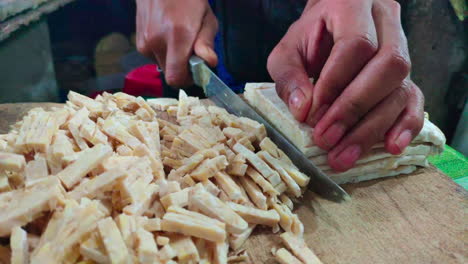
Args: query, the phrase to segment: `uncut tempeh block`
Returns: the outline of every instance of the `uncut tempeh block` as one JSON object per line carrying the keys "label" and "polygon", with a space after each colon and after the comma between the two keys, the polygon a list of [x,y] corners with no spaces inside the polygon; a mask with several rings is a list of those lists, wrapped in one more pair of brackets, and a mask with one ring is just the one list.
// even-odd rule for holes
{"label": "uncut tempeh block", "polygon": [[280,237],[282,241],[287,247],[289,249],[294,253],[294,255],[306,264],[322,264],[322,263],[318,258],[306,244],[304,240],[300,238],[289,232],[284,232]]}
{"label": "uncut tempeh block", "polygon": [[107,253],[109,257],[112,264],[124,264],[128,263],[130,257],[127,248],[125,244],[118,228],[116,224],[110,216],[98,222],[97,226]]}
{"label": "uncut tempeh block", "polygon": [[73,163],[56,175],[69,190],[76,184],[84,177],[93,169],[98,166],[101,162],[112,154],[112,148],[106,145],[99,144],[87,150]]}

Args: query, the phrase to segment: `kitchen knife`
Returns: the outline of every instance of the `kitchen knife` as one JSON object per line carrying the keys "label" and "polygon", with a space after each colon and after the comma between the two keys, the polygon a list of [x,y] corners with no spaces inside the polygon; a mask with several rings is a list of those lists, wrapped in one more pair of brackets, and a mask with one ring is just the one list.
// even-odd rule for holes
{"label": "kitchen knife", "polygon": [[319,168],[306,158],[302,152],[291,143],[288,139],[261,116],[249,105],[235,93],[214,74],[201,58],[192,55],[189,62],[195,85],[202,87],[206,96],[218,106],[225,108],[229,112],[234,115],[247,117],[263,124],[270,138],[293,162],[300,170],[311,178],[308,188],[314,191],[323,197],[332,201],[339,202],[350,199],[349,195],[338,185],[334,182]]}

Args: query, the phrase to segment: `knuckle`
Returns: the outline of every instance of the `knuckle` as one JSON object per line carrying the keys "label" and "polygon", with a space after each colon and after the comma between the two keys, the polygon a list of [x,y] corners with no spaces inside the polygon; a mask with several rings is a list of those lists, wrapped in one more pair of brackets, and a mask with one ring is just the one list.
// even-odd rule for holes
{"label": "knuckle", "polygon": [[364,35],[362,36],[358,36],[354,38],[349,41],[350,45],[360,54],[364,54],[370,57],[371,56],[375,55],[378,49],[378,45],[375,40],[372,40],[371,36],[368,36]]}
{"label": "knuckle", "polygon": [[386,67],[390,70],[396,73],[399,77],[404,78],[410,73],[411,69],[411,62],[408,56],[404,53],[400,51],[396,51],[394,50],[392,51],[387,53],[384,60],[385,62]]}
{"label": "knuckle", "polygon": [[342,109],[344,113],[349,116],[353,119],[357,120],[361,118],[365,112],[365,110],[362,104],[361,103],[354,100],[348,100],[345,105],[344,109]]}
{"label": "knuckle", "polygon": [[395,92],[396,92],[396,101],[399,106],[404,107],[406,104],[409,98],[412,94],[411,93],[410,87],[407,87],[409,86],[403,84],[403,85],[398,88]]}
{"label": "knuckle", "polygon": [[372,145],[380,141],[384,138],[385,134],[387,131],[382,128],[378,127],[375,127],[371,129],[370,128],[369,133],[370,133],[366,139],[365,140],[367,144]]}
{"label": "knuckle", "polygon": [[399,14],[401,10],[401,6],[398,2],[394,0],[389,0],[391,1],[386,1],[387,5],[387,9],[388,7],[389,9],[392,13],[393,14]]}

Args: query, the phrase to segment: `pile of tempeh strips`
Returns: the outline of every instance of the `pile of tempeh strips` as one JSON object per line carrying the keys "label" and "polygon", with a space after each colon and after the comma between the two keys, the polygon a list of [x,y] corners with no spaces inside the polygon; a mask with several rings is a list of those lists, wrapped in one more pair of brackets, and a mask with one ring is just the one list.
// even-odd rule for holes
{"label": "pile of tempeh strips", "polygon": [[293,203],[289,197],[300,197],[309,180],[267,136],[263,125],[249,119],[228,114],[225,110],[214,106],[205,107],[196,97],[189,97],[181,90],[179,100],[163,98],[148,101],[122,93],[100,95],[95,100],[73,92],[69,93],[66,107],[45,111],[40,108],[33,109],[5,135],[0,135],[0,235],[8,245],[0,245],[0,262],[16,264],[37,263],[249,263],[249,258],[242,246],[257,225],[270,226],[274,232],[285,232],[280,236],[287,249],[272,250],[280,263],[321,263],[302,240],[303,226],[296,214],[292,213]]}

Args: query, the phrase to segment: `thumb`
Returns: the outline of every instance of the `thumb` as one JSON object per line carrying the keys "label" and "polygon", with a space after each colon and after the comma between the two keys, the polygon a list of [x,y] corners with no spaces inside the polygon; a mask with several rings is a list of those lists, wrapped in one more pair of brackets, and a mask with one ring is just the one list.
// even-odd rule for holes
{"label": "thumb", "polygon": [[292,47],[288,47],[287,44],[280,42],[274,49],[268,58],[267,67],[272,79],[275,81],[278,94],[288,106],[290,111],[299,122],[304,122],[310,109],[312,100],[313,85],[309,78],[303,63],[302,57],[296,49]]}
{"label": "thumb", "polygon": [[213,67],[217,65],[218,59],[216,54],[214,50],[214,39],[218,29],[218,24],[216,18],[210,9],[205,16],[202,23],[200,31],[198,34],[194,44],[194,50],[195,54],[204,60],[209,66]]}

